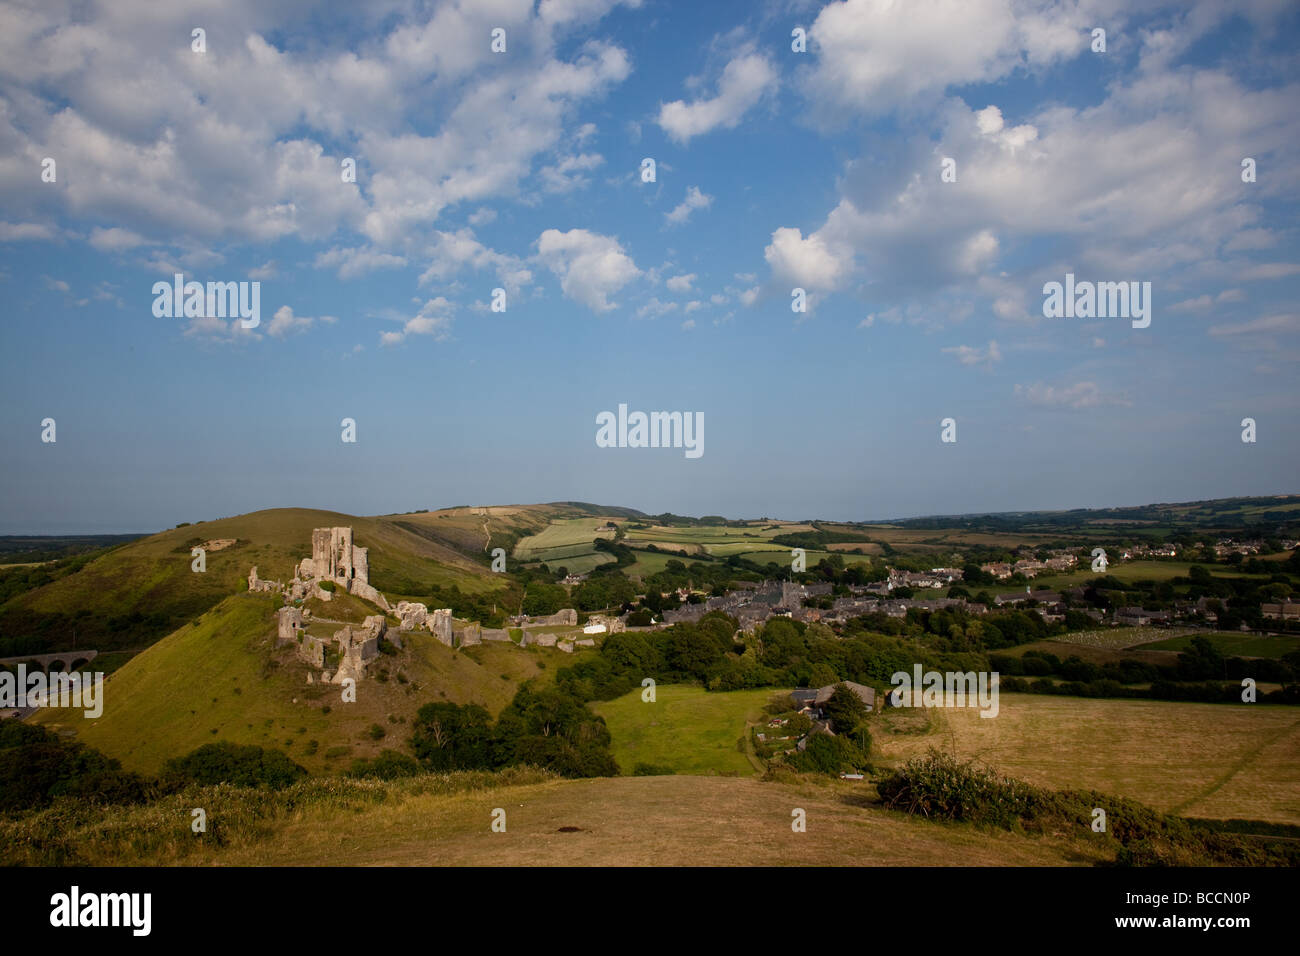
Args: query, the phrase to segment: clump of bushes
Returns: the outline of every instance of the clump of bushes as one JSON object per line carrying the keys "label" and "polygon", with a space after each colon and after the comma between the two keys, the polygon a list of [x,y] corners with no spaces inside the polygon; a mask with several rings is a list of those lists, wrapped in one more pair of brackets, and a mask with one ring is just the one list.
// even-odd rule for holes
{"label": "clump of bushes", "polygon": [[151,781],[121,768],[120,762],[82,744],[64,739],[40,726],[12,719],[0,720],[0,813],[13,813],[47,806],[57,798],[66,796],[96,804],[131,804],[147,801],[156,789]]}
{"label": "clump of bushes", "polygon": [[163,782],[168,789],[177,789],[188,784],[207,785],[227,783],[239,786],[262,787],[281,789],[306,776],[308,772],[281,751],[252,745],[242,745],[226,742],[203,745],[185,756],[169,760],[164,767]]}
{"label": "clump of bushes", "polygon": [[347,776],[358,778],[377,778],[387,780],[418,775],[422,772],[419,764],[414,758],[391,749],[384,749],[378,756],[370,760],[359,758],[354,761]]}
{"label": "clump of bushes", "polygon": [[[1121,866],[1300,865],[1300,849],[1290,840],[1263,841],[1191,824],[1186,820],[1159,812],[1137,801],[1091,791],[1042,789],[931,749],[926,756],[914,759],[876,783],[877,790],[887,807],[929,817],[1038,833],[1072,832],[1115,845],[1114,863]],[[1106,811],[1106,831],[1094,834],[1091,827],[1095,807]]]}

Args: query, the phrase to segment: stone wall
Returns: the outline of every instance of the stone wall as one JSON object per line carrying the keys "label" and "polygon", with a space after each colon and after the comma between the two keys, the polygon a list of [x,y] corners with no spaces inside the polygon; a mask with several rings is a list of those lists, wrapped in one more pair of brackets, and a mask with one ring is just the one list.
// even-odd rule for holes
{"label": "stone wall", "polygon": [[536,617],[530,617],[526,619],[526,624],[537,626],[577,626],[577,611],[572,608],[565,608],[551,615]]}
{"label": "stone wall", "polygon": [[277,637],[277,646],[281,646],[298,640],[303,624],[302,610],[296,607],[286,606],[280,608],[278,612]]}
{"label": "stone wall", "polygon": [[282,585],[278,582],[259,579],[257,566],[253,566],[250,571],[248,577],[248,590],[251,592],[270,592],[282,590]]}

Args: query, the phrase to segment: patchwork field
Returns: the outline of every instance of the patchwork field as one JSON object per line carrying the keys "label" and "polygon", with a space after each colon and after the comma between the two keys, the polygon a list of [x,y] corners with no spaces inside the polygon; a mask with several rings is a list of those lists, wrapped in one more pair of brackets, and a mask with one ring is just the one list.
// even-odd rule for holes
{"label": "patchwork field", "polygon": [[1056,788],[1087,788],[1134,798],[1160,810],[1198,817],[1252,819],[1300,825],[1300,716],[1294,708],[1263,705],[1228,705],[1132,700],[1105,700],[1002,693],[997,718],[981,718],[977,709],[934,709],[926,714],[931,726],[924,733],[876,733],[876,742],[882,761],[900,762],[933,746],[965,758],[974,757],[1006,773],[1038,785]]}
{"label": "patchwork field", "polygon": [[611,733],[613,754],[624,774],[631,774],[639,762],[667,768],[678,774],[705,774],[748,775],[762,770],[762,765],[746,755],[746,726],[761,719],[763,706],[781,691],[770,689],[713,693],[691,685],[664,685],[656,688],[656,702],[642,702],[640,689],[612,701],[592,703],[591,709],[604,718]]}

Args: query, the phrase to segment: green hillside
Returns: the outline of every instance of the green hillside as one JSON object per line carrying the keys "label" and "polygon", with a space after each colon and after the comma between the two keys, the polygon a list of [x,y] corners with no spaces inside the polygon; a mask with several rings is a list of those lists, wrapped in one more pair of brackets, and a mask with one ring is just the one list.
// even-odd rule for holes
{"label": "green hillside", "polygon": [[[356,703],[343,703],[339,686],[306,684],[307,667],[295,659],[292,647],[274,649],[276,597],[244,593],[228,597],[194,623],[187,624],[132,659],[106,682],[103,715],[87,720],[80,711],[46,710],[33,715],[33,721],[76,734],[78,740],[121,760],[126,768],[155,774],[166,760],[217,740],[279,748],[313,772],[345,769],[354,757],[373,756],[386,747],[407,752],[411,721],[421,705],[433,701],[482,704],[495,715],[513,696],[522,680],[550,681],[557,667],[573,659],[552,649],[487,644],[460,651],[445,647],[429,635],[414,636],[399,653],[381,655],[358,686]],[[376,741],[370,730],[377,723],[386,734]]]}
{"label": "green hillside", "polygon": [[[517,537],[544,528],[555,506],[507,508],[449,510],[406,515],[361,517],[310,509],[274,509],[182,526],[107,550],[63,577],[12,597],[0,607],[0,641],[18,639],[27,641],[13,655],[66,649],[74,644],[103,651],[141,649],[209,610],[231,594],[245,589],[248,570],[256,564],[263,579],[287,581],[298,561],[310,555],[311,532],[315,527],[352,526],[357,544],[369,548],[370,582],[393,599],[426,597],[430,587],[457,587],[466,594],[488,593],[504,587],[504,582],[490,573],[488,545],[512,547]],[[206,573],[192,571],[191,547],[222,539],[236,539],[234,544],[206,553]]]}

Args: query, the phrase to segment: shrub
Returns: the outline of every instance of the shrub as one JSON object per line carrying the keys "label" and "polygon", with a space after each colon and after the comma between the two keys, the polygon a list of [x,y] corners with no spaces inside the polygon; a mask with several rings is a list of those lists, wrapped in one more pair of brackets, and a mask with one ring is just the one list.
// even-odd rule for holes
{"label": "shrub", "polygon": [[363,778],[373,777],[387,780],[418,775],[421,771],[419,764],[414,758],[391,749],[383,749],[379,755],[372,760],[358,759],[354,761],[348,776]]}
{"label": "shrub", "polygon": [[280,790],[308,773],[281,751],[256,746],[220,742],[203,746],[182,757],[170,759],[165,766],[164,781],[169,788],[178,788],[186,784],[210,785],[224,783],[245,786],[264,786]]}

